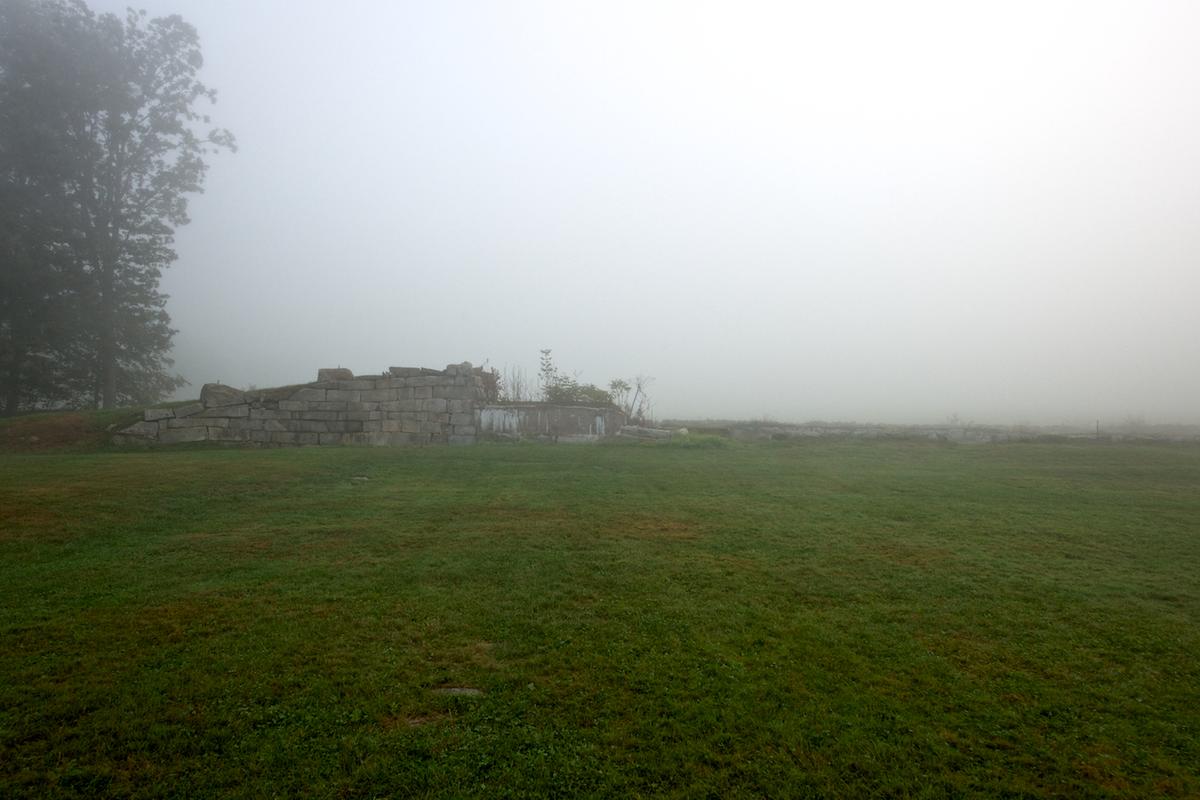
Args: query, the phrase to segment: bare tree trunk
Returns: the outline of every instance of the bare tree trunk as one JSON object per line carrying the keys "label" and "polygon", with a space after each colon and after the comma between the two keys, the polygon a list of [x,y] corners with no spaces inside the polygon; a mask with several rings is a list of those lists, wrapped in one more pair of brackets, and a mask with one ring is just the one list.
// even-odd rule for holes
{"label": "bare tree trunk", "polygon": [[117,400],[116,383],[117,372],[116,355],[114,302],[111,270],[104,267],[102,275],[100,321],[101,327],[99,339],[97,374],[100,398],[100,407],[106,409],[115,408]]}
{"label": "bare tree trunk", "polygon": [[28,353],[30,339],[28,335],[27,318],[20,309],[10,306],[14,313],[9,320],[12,339],[9,345],[11,349],[11,358],[8,363],[4,380],[4,405],[3,416],[9,417],[16,414],[20,405],[25,364]]}
{"label": "bare tree trunk", "polygon": [[95,370],[97,406],[108,410],[116,406],[116,326],[114,285],[115,257],[111,233],[107,225],[102,227],[100,247],[92,245],[92,259],[98,274],[97,286],[99,297],[96,366]]}
{"label": "bare tree trunk", "polygon": [[100,349],[101,369],[101,408],[108,409],[117,407],[115,351],[110,336],[107,341],[103,342]]}
{"label": "bare tree trunk", "polygon": [[3,416],[8,417],[16,414],[20,401],[21,377],[21,371],[23,363],[23,355],[18,345],[14,344],[14,352],[12,361],[8,366],[8,374],[4,389],[5,401]]}

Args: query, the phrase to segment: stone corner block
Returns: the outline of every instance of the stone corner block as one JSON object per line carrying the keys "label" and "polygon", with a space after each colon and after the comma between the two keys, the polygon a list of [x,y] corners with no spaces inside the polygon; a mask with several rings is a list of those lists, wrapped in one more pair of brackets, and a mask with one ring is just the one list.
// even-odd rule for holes
{"label": "stone corner block", "polygon": [[247,402],[245,394],[239,390],[225,385],[208,383],[203,386],[201,392],[201,403],[207,408],[238,404]]}
{"label": "stone corner block", "polygon": [[158,436],[160,429],[159,421],[142,421],[136,423],[117,432],[117,433],[128,436],[147,437],[153,438]]}

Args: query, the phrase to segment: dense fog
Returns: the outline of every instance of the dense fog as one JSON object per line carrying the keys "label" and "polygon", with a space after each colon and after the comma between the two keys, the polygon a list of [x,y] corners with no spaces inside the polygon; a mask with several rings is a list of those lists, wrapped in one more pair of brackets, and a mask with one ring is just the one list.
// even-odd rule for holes
{"label": "dense fog", "polygon": [[[559,367],[597,385],[638,374],[651,376],[657,416],[940,422],[951,416],[983,422],[1200,421],[1200,49],[1200,6],[1192,2],[816,3],[437,3],[142,0],[152,16],[178,12],[200,30],[206,82],[220,92],[212,120],[235,132],[240,150],[216,156],[176,243],[180,259],[163,277],[176,334],[176,367],[191,383],[179,396],[195,396],[203,382],[266,386],[314,380],[318,367],[345,366],[359,373],[467,361],[536,372],[539,348],[552,348]],[[120,12],[125,3],[103,0],[92,7]]]}

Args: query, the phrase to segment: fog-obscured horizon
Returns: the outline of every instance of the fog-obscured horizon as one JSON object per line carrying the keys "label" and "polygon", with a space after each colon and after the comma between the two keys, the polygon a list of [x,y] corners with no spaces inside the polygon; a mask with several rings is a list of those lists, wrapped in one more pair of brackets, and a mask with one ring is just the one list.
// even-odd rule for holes
{"label": "fog-obscured horizon", "polygon": [[[1086,423],[1094,419],[1200,423],[1200,48],[1200,5],[1191,2],[881,3],[346,3],[143,0],[152,17],[177,12],[198,28],[206,61],[202,78],[220,93],[212,121],[235,132],[240,152],[212,158],[206,193],[191,200],[192,223],[178,232],[179,261],[163,276],[176,335],[176,369],[192,383],[180,396],[195,396],[205,381],[265,387],[314,380],[319,366],[377,373],[393,365],[438,367],[463,360],[536,372],[539,348],[552,348],[558,367],[589,383],[649,374],[657,417],[906,422]],[[94,9],[119,11],[125,3],[102,0]]]}

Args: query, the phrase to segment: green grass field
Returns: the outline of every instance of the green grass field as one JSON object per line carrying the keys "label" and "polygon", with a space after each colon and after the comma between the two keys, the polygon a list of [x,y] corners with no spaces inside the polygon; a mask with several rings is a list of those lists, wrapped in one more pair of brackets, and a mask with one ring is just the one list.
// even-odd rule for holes
{"label": "green grass field", "polygon": [[[0,796],[467,797],[1195,797],[1200,795],[1200,447],[1083,444],[947,446],[928,442],[823,442],[730,447],[481,445],[474,448],[113,451],[0,455]],[[481,695],[443,694],[445,688],[479,689]]]}

